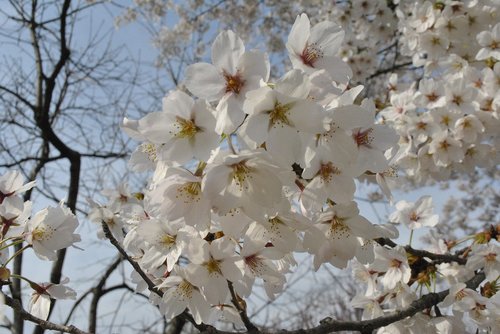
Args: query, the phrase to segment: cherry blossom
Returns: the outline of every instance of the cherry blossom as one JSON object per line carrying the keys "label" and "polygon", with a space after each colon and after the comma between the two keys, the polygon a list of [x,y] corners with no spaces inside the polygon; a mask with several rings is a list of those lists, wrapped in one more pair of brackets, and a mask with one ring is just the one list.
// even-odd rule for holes
{"label": "cherry blossom", "polygon": [[53,207],[44,209],[36,213],[27,223],[27,230],[24,236],[26,242],[32,246],[36,254],[40,259],[47,260],[54,260],[57,258],[56,251],[68,247],[81,240],[80,235],[74,233],[78,225],[78,221],[68,208],[61,207]]}

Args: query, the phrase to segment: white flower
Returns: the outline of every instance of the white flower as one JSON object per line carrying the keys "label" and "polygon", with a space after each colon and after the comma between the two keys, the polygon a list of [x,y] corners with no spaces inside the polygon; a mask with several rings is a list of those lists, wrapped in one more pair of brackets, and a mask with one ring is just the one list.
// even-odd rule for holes
{"label": "white flower", "polygon": [[417,106],[426,108],[431,109],[433,108],[444,107],[446,103],[445,92],[443,86],[439,82],[432,79],[424,79],[419,82],[419,89],[417,93],[414,98]]}
{"label": "white flower", "polygon": [[346,83],[352,75],[352,71],[336,54],[340,48],[344,36],[344,32],[341,27],[331,22],[325,21],[317,24],[311,28],[309,19],[306,14],[298,15],[290,32],[286,46],[294,68],[301,69],[307,73],[311,73],[317,70],[324,69],[329,73],[334,80],[340,83]]}
{"label": "white flower", "polygon": [[471,114],[472,115],[467,115],[457,120],[455,124],[455,137],[468,143],[472,143],[476,141],[480,135],[484,132],[485,128],[479,119],[475,115]]}
{"label": "white flower", "polygon": [[39,284],[32,282],[30,284],[34,291],[31,296],[30,302],[28,308],[29,313],[38,318],[45,320],[47,319],[49,314],[50,310],[51,299],[76,299],[76,292],[72,289],[63,285],[69,282],[69,279],[63,279],[60,284],[50,283],[41,283]]}
{"label": "white flower", "polygon": [[261,220],[257,222],[253,222],[249,227],[247,232],[247,236],[253,239],[260,239],[267,242],[271,245],[284,253],[293,252],[300,244],[300,240],[298,232],[306,229],[309,225],[305,217],[302,216],[293,212],[284,211],[273,216],[269,216],[267,220]]}
{"label": "white flower", "polygon": [[189,242],[188,256],[192,263],[187,266],[186,270],[189,274],[191,278],[191,282],[197,286],[202,287],[204,294],[209,302],[213,304],[220,304],[225,302],[229,296],[228,281],[236,282],[242,279],[243,275],[243,260],[235,252],[235,244],[231,241],[225,238],[220,238],[209,243],[203,240]]}
{"label": "white flower", "polygon": [[381,236],[380,231],[365,218],[359,215],[359,211],[355,202],[351,202],[347,204],[337,204],[320,214],[314,227],[309,228],[306,232],[304,238],[304,245],[309,251],[315,255],[314,260],[314,264],[316,271],[322,263],[328,262],[339,268],[345,268],[348,261],[354,257],[358,251],[363,245],[357,237],[369,240]]}
{"label": "white flower", "polygon": [[433,213],[432,197],[428,196],[423,196],[415,203],[407,202],[403,200],[396,203],[396,209],[398,210],[390,215],[389,220],[394,223],[402,223],[411,229],[415,229],[427,226],[431,227],[436,225],[439,220],[439,216]]}
{"label": "white flower", "polygon": [[306,186],[301,195],[301,203],[309,210],[312,208],[319,209],[323,206],[328,198],[338,203],[348,203],[352,201],[356,188],[354,181],[354,175],[352,173],[352,167],[347,164],[341,164],[330,161],[328,151],[319,149],[309,154],[312,157],[306,161],[306,165],[301,176],[305,179],[312,179]]}
{"label": "white flower", "polygon": [[57,258],[56,251],[68,247],[81,240],[80,234],[73,234],[78,225],[78,221],[69,208],[60,207],[55,207],[45,208],[34,215],[27,223],[27,230],[24,237],[27,243],[32,245],[36,255],[41,259],[54,261]]}
{"label": "white flower", "polygon": [[189,66],[186,70],[186,78],[185,83],[187,87],[195,96],[206,99],[211,102],[219,100],[217,107],[217,122],[215,130],[218,134],[231,134],[244,121],[244,114],[242,108],[246,93],[261,86],[261,80],[268,81],[270,65],[266,55],[258,51],[246,51],[241,39],[233,31],[224,31],[219,34],[212,45],[212,64],[204,63],[197,63]]}
{"label": "white flower", "polygon": [[399,246],[393,249],[388,249],[381,246],[375,246],[375,261],[370,266],[371,269],[384,273],[380,280],[383,285],[386,289],[394,289],[397,283],[407,283],[411,276],[411,271],[406,254],[406,251],[403,247]]}
{"label": "white flower", "polygon": [[183,312],[188,307],[191,312],[196,323],[209,322],[211,313],[210,305],[197,287],[191,283],[191,278],[183,268],[175,266],[173,272],[157,287],[161,289],[167,288],[163,295],[160,305],[160,312],[162,312],[167,320],[169,320]]}
{"label": "white flower", "polygon": [[35,181],[33,181],[23,185],[24,181],[24,178],[19,171],[15,170],[13,171],[9,171],[5,174],[0,176],[0,205],[4,200],[5,198],[19,194],[34,187],[35,185]]}
{"label": "white flower", "polygon": [[12,196],[4,199],[3,203],[0,204],[0,216],[1,236],[4,238],[17,237],[21,236],[24,231],[26,223],[31,215],[32,203],[29,201],[23,202],[22,199],[16,196]]}
{"label": "white flower", "polygon": [[477,35],[477,40],[479,44],[483,47],[478,52],[476,56],[476,60],[482,60],[486,59],[490,57],[500,60],[500,23],[495,25],[491,31],[483,31]]}
{"label": "white flower", "polygon": [[211,150],[217,146],[219,137],[214,131],[215,123],[215,118],[212,113],[210,106],[203,100],[195,101],[185,93],[180,91],[174,91],[163,99],[163,111],[150,113],[138,121],[138,131],[149,141],[155,144],[163,144],[162,151],[162,159],[172,161],[181,164],[185,163],[194,157],[197,159],[204,161],[208,160]]}
{"label": "white flower", "polygon": [[436,165],[445,167],[449,165],[453,162],[457,162],[461,161],[464,157],[464,153],[461,146],[461,143],[457,140],[451,137],[447,131],[442,131],[442,132],[435,134],[429,146],[428,153],[432,155],[433,160]]}
{"label": "white flower", "polygon": [[473,245],[472,250],[467,260],[466,268],[472,271],[477,270],[483,268],[486,274],[486,280],[492,281],[498,279],[500,274],[500,247],[493,243],[487,245],[483,244],[481,245]]}
{"label": "white flower", "polygon": [[245,275],[242,281],[237,282],[233,282],[236,291],[242,296],[249,296],[251,291],[254,280],[258,277],[264,280],[264,286],[269,297],[273,299],[277,293],[281,292],[286,280],[285,276],[279,269],[277,265],[273,260],[283,259],[284,254],[274,247],[266,247],[267,241],[252,239],[245,235],[243,246],[241,249],[240,254],[244,261]]}
{"label": "white flower", "polygon": [[293,70],[286,73],[276,84],[275,89],[264,87],[247,94],[247,100],[244,105],[244,110],[249,116],[242,132],[258,146],[265,142],[266,148],[275,160],[287,165],[300,161],[302,154],[302,146],[299,131],[313,134],[321,132],[325,129],[323,108],[314,102],[306,99],[310,88],[309,78],[300,70]]}
{"label": "white flower", "polygon": [[448,307],[453,305],[453,310],[468,311],[474,307],[476,303],[474,298],[477,294],[477,292],[471,289],[467,288],[465,283],[458,283],[451,286],[449,290],[449,294],[445,298],[442,303],[442,307]]}
{"label": "white flower", "polygon": [[169,168],[165,179],[156,183],[154,188],[146,192],[145,197],[145,207],[147,212],[154,212],[170,221],[183,218],[186,224],[197,227],[200,231],[207,228],[210,222],[210,201],[203,195],[201,187],[202,182],[201,178],[182,168],[174,167]]}
{"label": "white flower", "polygon": [[217,211],[221,214],[225,214],[235,208],[241,207],[245,214],[255,219],[259,219],[269,213],[273,212],[281,201],[282,191],[282,184],[278,175],[281,169],[272,163],[267,153],[261,150],[255,151],[245,151],[241,152],[237,155],[229,155],[223,158],[220,163],[209,164],[206,169],[206,174],[202,182],[202,190],[210,200]]}
{"label": "white flower", "polygon": [[161,266],[166,260],[167,270],[171,270],[177,262],[182,252],[190,242],[195,242],[199,237],[196,231],[191,226],[185,226],[183,222],[178,220],[177,221],[163,222],[157,219],[153,219],[145,221],[138,225],[137,234],[146,241],[148,245],[144,251],[144,254],[140,262],[146,269],[152,269]]}

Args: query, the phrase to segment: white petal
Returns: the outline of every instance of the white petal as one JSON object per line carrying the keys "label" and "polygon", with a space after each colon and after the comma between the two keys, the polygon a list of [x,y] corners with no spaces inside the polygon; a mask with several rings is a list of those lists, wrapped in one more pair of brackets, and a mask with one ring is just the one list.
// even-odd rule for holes
{"label": "white petal", "polygon": [[225,79],[215,66],[207,63],[197,63],[187,67],[186,71],[185,84],[190,92],[197,97],[206,99],[210,101],[214,101],[222,97],[225,91]]}
{"label": "white petal", "polygon": [[233,31],[229,30],[220,33],[216,38],[212,46],[212,63],[219,69],[221,69],[232,75],[236,73],[236,68],[239,61],[245,50],[243,42]]}

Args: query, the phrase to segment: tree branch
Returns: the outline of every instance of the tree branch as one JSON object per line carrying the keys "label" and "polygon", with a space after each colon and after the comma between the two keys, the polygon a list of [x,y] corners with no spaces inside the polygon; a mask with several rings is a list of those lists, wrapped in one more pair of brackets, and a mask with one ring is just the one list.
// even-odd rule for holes
{"label": "tree branch", "polygon": [[90,334],[90,333],[83,331],[72,325],[66,326],[53,323],[52,322],[43,320],[32,315],[23,309],[20,302],[6,295],[5,296],[5,304],[12,308],[21,315],[22,319],[32,322],[36,324],[40,327],[44,329],[59,331],[61,332],[75,334]]}

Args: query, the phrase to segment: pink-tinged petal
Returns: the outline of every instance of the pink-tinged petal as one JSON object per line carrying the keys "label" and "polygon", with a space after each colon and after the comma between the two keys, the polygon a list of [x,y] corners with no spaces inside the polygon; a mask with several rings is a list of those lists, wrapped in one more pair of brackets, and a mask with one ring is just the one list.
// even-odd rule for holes
{"label": "pink-tinged petal", "polygon": [[220,33],[216,38],[212,46],[212,62],[219,70],[223,70],[229,74],[235,74],[240,58],[245,52],[245,48],[242,40],[232,31],[228,30]]}
{"label": "pink-tinged petal", "polygon": [[251,76],[257,76],[267,82],[269,78],[270,70],[270,64],[269,59],[267,53],[252,50],[244,53],[240,59],[238,65],[238,69],[241,71],[245,78]]}
{"label": "pink-tinged petal", "polygon": [[226,88],[226,82],[221,72],[216,67],[211,64],[205,63],[197,63],[187,67],[186,71],[185,84],[189,91],[194,95],[200,98],[206,99],[209,101],[214,101],[219,99],[224,95]]}
{"label": "pink-tinged petal", "polygon": [[288,37],[288,40],[286,45],[288,50],[290,54],[301,55],[303,51],[306,46],[308,39],[310,35],[310,22],[306,14],[302,14],[297,17],[292,28]]}
{"label": "pink-tinged petal", "polygon": [[320,58],[315,61],[314,66],[317,69],[324,69],[328,71],[334,81],[341,83],[347,83],[352,76],[352,71],[350,67],[344,62],[339,58],[335,56],[328,56],[326,55]]}

